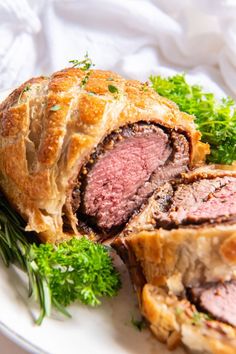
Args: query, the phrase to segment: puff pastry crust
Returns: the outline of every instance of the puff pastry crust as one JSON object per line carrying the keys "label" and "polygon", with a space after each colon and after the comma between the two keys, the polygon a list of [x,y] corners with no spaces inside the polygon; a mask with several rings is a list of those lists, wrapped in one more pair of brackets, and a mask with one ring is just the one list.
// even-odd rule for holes
{"label": "puff pastry crust", "polygon": [[150,328],[160,341],[166,343],[170,350],[174,349],[182,342],[186,349],[191,349],[192,353],[217,354],[234,354],[236,351],[236,329],[219,321],[209,320],[207,316],[198,312],[195,307],[187,299],[179,300],[175,295],[170,295],[164,290],[150,284],[146,284],[143,289],[142,294],[142,304],[141,308],[143,315],[147,318],[150,323]]}
{"label": "puff pastry crust", "polygon": [[[63,214],[65,213],[75,234],[79,235],[76,226],[76,218],[72,211],[69,201],[74,182],[82,166],[99,143],[111,132],[127,124],[143,121],[156,123],[172,129],[185,132],[189,138],[191,149],[191,165],[199,164],[204,161],[205,156],[209,151],[208,146],[200,142],[200,134],[195,128],[192,117],[179,111],[176,105],[165,98],[161,97],[150,88],[137,81],[127,80],[113,72],[97,70],[86,72],[76,68],[69,68],[55,73],[50,77],[40,77],[31,79],[14,91],[0,106],[0,187],[12,205],[23,216],[27,223],[26,231],[37,231],[43,241],[52,242],[57,242],[71,236],[63,232]],[[110,92],[108,87],[111,84],[119,90],[115,93]]]}
{"label": "puff pastry crust", "polygon": [[[203,353],[226,354],[236,352],[236,328],[219,321],[208,321],[202,313],[200,319],[196,308],[186,298],[186,288],[196,287],[208,283],[214,283],[228,281],[236,278],[236,223],[233,221],[220,224],[187,225],[169,230],[156,227],[152,221],[155,211],[153,206],[156,201],[154,192],[148,203],[138,215],[134,215],[121,235],[113,242],[113,246],[118,252],[128,267],[132,280],[138,296],[141,312],[150,324],[150,328],[160,341],[167,343],[168,347],[172,349],[181,343],[195,352]],[[227,176],[236,177],[236,171],[235,166],[228,167],[227,171],[223,166],[205,166],[187,174],[183,174],[181,181],[192,182],[201,178],[222,177]],[[195,323],[196,313],[199,323]],[[178,314],[178,308],[182,310]]]}
{"label": "puff pastry crust", "polygon": [[[198,286],[204,282],[228,281],[236,277],[236,225],[234,221],[216,224],[190,225],[181,226],[168,230],[161,228],[156,228],[152,221],[155,210],[153,206],[155,203],[155,193],[148,201],[148,203],[139,214],[134,216],[130,221],[123,233],[113,242],[114,247],[122,253],[126,252],[132,263],[138,263],[145,278],[148,283],[159,286],[167,285],[170,291],[178,296],[186,287]],[[202,167],[190,173],[182,175],[182,181],[192,182],[199,178],[223,176],[229,176],[236,177],[236,171],[234,166],[227,170],[217,169],[213,166]]]}

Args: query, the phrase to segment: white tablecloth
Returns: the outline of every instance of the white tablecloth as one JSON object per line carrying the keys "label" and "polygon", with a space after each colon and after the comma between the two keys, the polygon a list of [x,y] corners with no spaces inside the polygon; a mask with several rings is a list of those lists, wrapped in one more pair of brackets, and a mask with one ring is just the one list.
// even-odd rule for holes
{"label": "white tablecloth", "polygon": [[12,87],[34,75],[47,74],[68,65],[69,60],[83,57],[86,50],[98,67],[115,70],[126,76],[146,80],[150,73],[172,73],[176,71],[187,71],[199,81],[205,81],[207,85],[217,83],[224,91],[236,93],[236,0],[76,0],[0,0],[0,90]]}

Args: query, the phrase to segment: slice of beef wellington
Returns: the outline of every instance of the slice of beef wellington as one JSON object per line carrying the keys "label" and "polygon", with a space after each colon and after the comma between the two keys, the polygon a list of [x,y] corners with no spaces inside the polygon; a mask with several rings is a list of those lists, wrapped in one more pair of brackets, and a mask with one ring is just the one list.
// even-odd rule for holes
{"label": "slice of beef wellington", "polygon": [[[84,166],[82,175],[78,181],[81,189],[76,186],[72,196],[73,207],[79,217],[86,220],[90,225],[94,225],[99,232],[105,237],[110,234],[118,231],[127,221],[132,214],[141,207],[141,206],[159,185],[177,176],[182,172],[188,170],[189,158],[189,144],[187,139],[183,134],[176,132],[169,132],[153,124],[139,123],[126,126],[118,131],[109,135],[103,143],[98,147],[88,163]],[[77,205],[79,198],[81,202]]]}
{"label": "slice of beef wellington", "polygon": [[43,241],[57,242],[71,236],[87,234],[93,239],[104,238],[119,232],[134,213],[138,211],[143,204],[156,188],[185,171],[203,162],[208,151],[208,146],[199,142],[200,134],[195,128],[192,117],[179,111],[175,104],[160,96],[147,86],[137,81],[127,80],[112,72],[97,70],[84,71],[76,68],[69,68],[56,73],[49,77],[41,77],[29,80],[14,91],[0,106],[0,187],[12,205],[26,220],[27,230],[36,231]]}
{"label": "slice of beef wellington", "polygon": [[178,297],[162,287],[155,286],[151,284],[145,284],[142,293],[142,312],[150,324],[150,328],[160,342],[167,343],[169,350],[174,349],[180,344],[184,345],[187,352],[203,354],[235,354],[236,350],[236,331],[235,327],[229,325],[211,318],[203,312],[199,312],[195,306],[185,298]]}
{"label": "slice of beef wellington", "polygon": [[128,224],[119,237],[113,241],[113,246],[128,266],[132,280],[137,291],[141,310],[144,316],[150,324],[150,327],[160,340],[166,342],[170,348],[181,343],[191,350],[202,353],[236,353],[236,172],[234,168],[226,170],[208,166],[199,168],[192,172],[183,174],[181,178],[169,181],[159,187],[137,214],[132,216]]}

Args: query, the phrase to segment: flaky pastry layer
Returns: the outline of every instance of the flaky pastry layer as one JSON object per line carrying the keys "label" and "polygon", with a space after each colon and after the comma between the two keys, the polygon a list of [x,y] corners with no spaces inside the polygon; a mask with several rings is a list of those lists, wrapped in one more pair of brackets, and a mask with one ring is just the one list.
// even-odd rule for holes
{"label": "flaky pastry layer", "polygon": [[[71,236],[63,232],[63,214],[67,215],[73,233],[79,235],[76,226],[76,217],[73,213],[70,204],[70,196],[77,176],[83,164],[88,160],[90,155],[108,134],[127,124],[142,121],[151,122],[162,125],[168,128],[185,132],[189,139],[191,150],[191,166],[203,162],[206,154],[209,150],[208,146],[199,142],[200,134],[195,128],[192,117],[179,111],[175,104],[160,96],[152,89],[137,81],[127,80],[113,72],[97,70],[83,71],[76,68],[69,68],[55,73],[50,77],[42,77],[31,79],[12,92],[0,106],[0,187],[12,205],[23,216],[27,223],[27,230],[39,233],[42,240],[50,242],[56,242]],[[115,93],[109,91],[109,84],[116,87]]]}

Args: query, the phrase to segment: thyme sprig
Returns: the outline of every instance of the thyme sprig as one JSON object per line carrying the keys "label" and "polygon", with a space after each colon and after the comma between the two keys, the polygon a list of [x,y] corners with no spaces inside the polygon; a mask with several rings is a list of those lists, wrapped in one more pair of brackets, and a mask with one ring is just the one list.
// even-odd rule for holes
{"label": "thyme sprig", "polygon": [[80,60],[69,60],[69,63],[73,64],[73,67],[76,67],[82,70],[82,71],[86,71],[90,69],[91,69],[92,66],[95,66],[95,64],[93,64],[91,58],[89,58],[88,53],[87,51],[84,57],[84,59]]}
{"label": "thyme sprig", "polygon": [[23,94],[31,89],[30,85],[26,85],[21,92],[18,98],[18,105],[21,101],[22,97]]}

